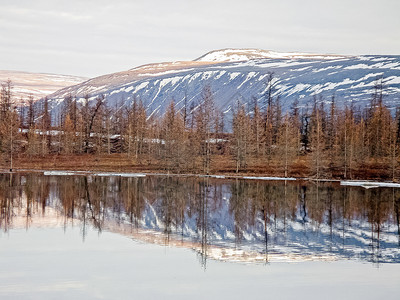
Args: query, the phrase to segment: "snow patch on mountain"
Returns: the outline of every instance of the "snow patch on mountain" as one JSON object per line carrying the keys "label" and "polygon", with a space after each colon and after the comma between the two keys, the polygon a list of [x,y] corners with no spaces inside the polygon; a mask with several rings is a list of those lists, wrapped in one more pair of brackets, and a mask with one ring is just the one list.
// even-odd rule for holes
{"label": "snow patch on mountain", "polygon": [[314,54],[294,52],[277,52],[268,50],[252,49],[224,49],[220,50],[211,51],[195,60],[197,61],[210,62],[232,62],[245,61],[255,59],[269,58],[270,59],[284,59],[303,58],[326,59],[334,59],[345,58],[348,56],[336,55],[328,55]]}

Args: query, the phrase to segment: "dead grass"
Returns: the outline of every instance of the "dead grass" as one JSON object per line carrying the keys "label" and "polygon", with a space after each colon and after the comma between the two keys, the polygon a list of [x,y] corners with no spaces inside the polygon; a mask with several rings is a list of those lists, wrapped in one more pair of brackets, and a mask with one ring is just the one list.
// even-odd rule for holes
{"label": "dead grass", "polygon": [[[20,156],[14,158],[14,169],[51,170],[103,171],[116,172],[131,172],[164,173],[168,172],[163,166],[163,162],[154,160],[149,157],[143,156],[138,160],[133,157],[129,157],[125,154],[97,155],[88,154],[76,155],[57,155],[56,154],[43,157],[38,157]],[[284,166],[276,163],[276,160],[261,159],[249,161],[246,167],[241,169],[236,174],[236,164],[232,156],[226,155],[216,155],[212,157],[212,163],[211,174],[232,175],[277,176],[284,177]],[[392,175],[390,166],[381,161],[370,161],[364,163],[351,171],[351,179],[363,179],[390,180]],[[289,167],[288,177],[304,178],[313,176],[310,166],[310,159],[306,155],[295,160]],[[324,173],[323,177],[334,179],[343,179],[343,170],[339,167],[333,167]],[[9,159],[2,157],[0,164],[0,168],[5,169],[9,169]],[[184,173],[202,173],[200,168],[196,170],[189,170]],[[170,173],[183,173],[182,171],[174,170]]]}

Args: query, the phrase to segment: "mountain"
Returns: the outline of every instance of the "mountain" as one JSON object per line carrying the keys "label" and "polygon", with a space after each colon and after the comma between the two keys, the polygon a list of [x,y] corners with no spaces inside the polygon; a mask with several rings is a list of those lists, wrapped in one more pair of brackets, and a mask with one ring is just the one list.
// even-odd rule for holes
{"label": "mountain", "polygon": [[0,83],[5,83],[9,78],[12,82],[13,90],[12,90],[14,99],[19,102],[22,97],[25,101],[31,94],[35,101],[55,92],[65,87],[78,84],[88,79],[89,78],[67,75],[46,74],[40,73],[32,73],[16,71],[10,71],[0,70]]}
{"label": "mountain", "polygon": [[215,50],[208,53],[195,60],[197,61],[216,62],[231,62],[244,61],[254,59],[270,58],[271,59],[295,59],[301,58],[324,59],[329,59],[346,58],[347,56],[340,55],[324,54],[326,55],[304,53],[290,52],[286,53],[267,50],[253,49],[224,49],[222,50]]}
{"label": "mountain", "polygon": [[255,98],[262,106],[265,102],[265,94],[268,88],[267,81],[269,74],[273,73],[274,96],[279,95],[284,111],[297,99],[302,107],[310,104],[314,96],[329,103],[333,94],[339,106],[351,102],[356,106],[367,106],[378,77],[383,77],[385,103],[390,107],[394,107],[400,103],[400,56],[380,55],[345,56],[296,53],[283,53],[253,49],[225,49],[210,52],[192,61],[160,63],[141,66],[130,70],[97,77],[73,86],[59,90],[50,96],[53,109],[59,110],[64,99],[69,95],[76,96],[81,102],[87,93],[92,99],[101,94],[105,95],[108,106],[128,106],[135,97],[142,100],[147,110],[148,115],[161,115],[172,99],[176,102],[178,109],[183,108],[185,96],[189,106],[201,102],[201,92],[205,86],[210,86],[213,92],[216,104],[228,117],[238,101],[250,104]]}

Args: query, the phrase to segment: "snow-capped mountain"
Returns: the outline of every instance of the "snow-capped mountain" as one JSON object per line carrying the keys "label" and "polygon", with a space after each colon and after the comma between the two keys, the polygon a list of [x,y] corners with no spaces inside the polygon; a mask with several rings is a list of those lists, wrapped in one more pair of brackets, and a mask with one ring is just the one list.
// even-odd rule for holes
{"label": "snow-capped mountain", "polygon": [[4,84],[7,80],[11,80],[13,89],[12,88],[13,97],[18,103],[23,97],[23,100],[27,100],[31,95],[35,101],[52,93],[53,93],[60,89],[86,81],[89,78],[67,75],[37,73],[33,73],[17,71],[10,71],[0,70],[0,82]]}
{"label": "snow-capped mountain", "polygon": [[229,62],[244,61],[254,59],[270,58],[271,59],[291,59],[302,58],[325,59],[330,59],[345,58],[349,56],[329,54],[324,55],[318,54],[301,53],[295,52],[290,52],[286,53],[267,50],[253,49],[223,49],[209,52],[196,60],[196,61],[217,62]]}
{"label": "snow-capped mountain", "polygon": [[52,107],[57,110],[65,97],[69,95],[75,96],[82,101],[85,95],[89,94],[92,99],[101,94],[106,97],[108,105],[129,105],[135,97],[142,100],[147,110],[148,115],[161,115],[173,99],[179,108],[183,107],[185,97],[189,106],[200,102],[202,89],[208,85],[213,91],[216,104],[229,118],[230,112],[239,99],[242,103],[251,103],[255,98],[262,106],[267,88],[268,75],[273,72],[274,94],[279,95],[284,109],[288,109],[295,99],[299,100],[301,106],[305,106],[316,96],[329,102],[333,94],[339,106],[351,101],[354,105],[365,106],[369,103],[377,78],[383,76],[385,102],[390,107],[394,107],[400,103],[400,56],[378,55],[354,56],[327,55],[296,53],[282,53],[252,49],[226,49],[211,52],[193,61],[162,63],[145,65],[130,70],[97,77],[76,85],[62,89],[51,95]]}

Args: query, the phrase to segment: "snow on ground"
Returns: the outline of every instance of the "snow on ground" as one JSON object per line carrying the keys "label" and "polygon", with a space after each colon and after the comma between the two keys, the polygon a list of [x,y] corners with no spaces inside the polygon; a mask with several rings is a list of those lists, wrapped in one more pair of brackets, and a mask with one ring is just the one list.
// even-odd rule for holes
{"label": "snow on ground", "polygon": [[71,176],[78,175],[89,176],[87,175],[94,176],[103,176],[101,177],[108,176],[131,177],[145,177],[146,175],[147,174],[139,173],[129,173],[109,172],[100,172],[80,171],[44,171],[43,175],[48,176]]}
{"label": "snow on ground", "polygon": [[249,176],[244,176],[243,179],[248,179],[265,180],[272,180],[270,181],[277,180],[282,180],[287,181],[285,180],[292,181],[296,180],[296,178],[288,177],[265,177]]}
{"label": "snow on ground", "polygon": [[387,187],[400,188],[400,184],[398,183],[385,182],[367,181],[360,181],[354,180],[356,181],[341,181],[340,184],[344,186],[359,186],[367,189],[372,188],[383,187]]}

